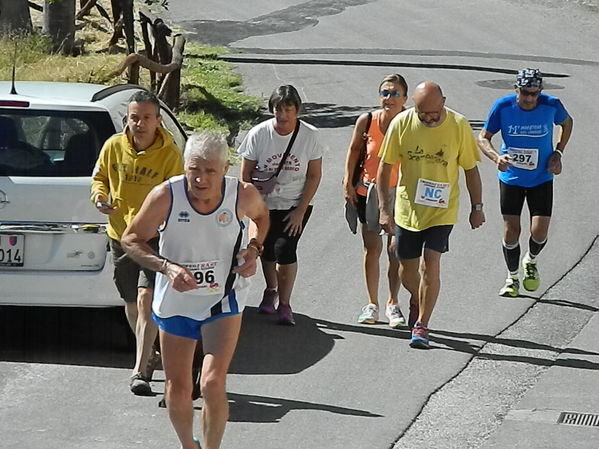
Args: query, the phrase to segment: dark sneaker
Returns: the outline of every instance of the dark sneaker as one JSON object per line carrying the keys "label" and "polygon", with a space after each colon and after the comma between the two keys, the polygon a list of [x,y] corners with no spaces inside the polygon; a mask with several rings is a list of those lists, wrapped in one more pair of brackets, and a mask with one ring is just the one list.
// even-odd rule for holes
{"label": "dark sneaker", "polygon": [[411,330],[413,328],[419,316],[419,304],[410,300],[410,310],[408,322],[408,326]]}
{"label": "dark sneaker", "polygon": [[152,395],[151,387],[147,378],[140,372],[139,372],[131,376],[130,383],[130,389],[133,394],[141,396],[147,396]]}
{"label": "dark sneaker", "polygon": [[266,314],[276,314],[277,312],[275,307],[275,303],[278,302],[278,291],[270,289],[265,289],[262,300],[258,308],[259,313]]}
{"label": "dark sneaker", "polygon": [[430,349],[428,337],[428,328],[420,323],[418,321],[412,329],[412,335],[410,345],[412,348],[421,349]]}
{"label": "dark sneaker", "polygon": [[290,305],[279,304],[277,311],[279,319],[279,324],[292,326],[295,325],[295,321],[293,315]]}

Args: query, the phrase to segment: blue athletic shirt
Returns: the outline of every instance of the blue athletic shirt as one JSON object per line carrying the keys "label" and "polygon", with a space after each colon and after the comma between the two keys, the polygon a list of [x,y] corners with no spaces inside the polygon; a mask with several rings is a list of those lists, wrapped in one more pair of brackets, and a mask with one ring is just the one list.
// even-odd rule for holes
{"label": "blue athletic shirt", "polygon": [[504,172],[498,171],[498,178],[506,184],[524,187],[535,187],[553,179],[553,175],[547,171],[548,160],[553,152],[553,130],[554,126],[562,123],[570,116],[559,99],[549,95],[540,93],[537,105],[533,110],[527,111],[520,108],[516,101],[516,93],[498,99],[492,107],[484,127],[489,133],[494,134],[501,130],[503,142],[500,154],[511,153],[514,163],[527,168],[510,167]]}

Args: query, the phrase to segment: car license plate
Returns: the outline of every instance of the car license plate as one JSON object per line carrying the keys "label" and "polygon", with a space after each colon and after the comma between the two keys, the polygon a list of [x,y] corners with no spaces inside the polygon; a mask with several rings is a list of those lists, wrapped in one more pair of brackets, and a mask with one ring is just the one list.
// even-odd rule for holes
{"label": "car license plate", "polygon": [[25,236],[18,234],[13,235],[5,234],[0,234],[0,266],[15,266],[19,267],[24,265],[24,244]]}

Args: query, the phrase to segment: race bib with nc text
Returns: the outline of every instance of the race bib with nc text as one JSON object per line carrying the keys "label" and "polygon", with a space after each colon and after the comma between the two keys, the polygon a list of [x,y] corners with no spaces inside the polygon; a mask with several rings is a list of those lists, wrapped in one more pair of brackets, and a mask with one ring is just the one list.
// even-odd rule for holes
{"label": "race bib with nc text", "polygon": [[415,203],[424,206],[442,208],[448,208],[449,199],[451,188],[451,183],[442,183],[420,178],[418,181],[415,200]]}

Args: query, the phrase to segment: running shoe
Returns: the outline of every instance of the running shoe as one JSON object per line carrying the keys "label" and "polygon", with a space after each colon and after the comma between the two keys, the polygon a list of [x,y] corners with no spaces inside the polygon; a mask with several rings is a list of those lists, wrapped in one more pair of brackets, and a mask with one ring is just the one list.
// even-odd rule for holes
{"label": "running shoe", "polygon": [[401,312],[398,305],[394,304],[395,305],[388,305],[386,308],[385,314],[389,321],[389,326],[392,328],[397,328],[401,326],[405,326],[406,322],[404,317]]}
{"label": "running shoe", "polygon": [[373,304],[368,304],[362,308],[362,312],[358,318],[358,323],[363,324],[374,324],[378,321],[379,315],[378,307]]}
{"label": "running shoe", "polygon": [[430,349],[428,337],[429,332],[427,327],[423,325],[419,322],[416,322],[412,330],[412,334],[411,338],[410,347],[417,349]]}
{"label": "running shoe", "polygon": [[151,387],[147,378],[140,372],[139,372],[131,376],[130,381],[130,389],[133,394],[140,396],[148,396],[152,394]]}
{"label": "running shoe", "polygon": [[258,308],[259,313],[272,315],[277,313],[275,305],[278,301],[278,291],[271,289],[265,289],[264,291],[262,300]]}
{"label": "running shoe", "polygon": [[528,291],[535,291],[539,288],[540,284],[540,276],[537,267],[537,262],[533,260],[529,260],[525,258],[522,261],[522,265],[524,272],[523,284],[524,288]]}
{"label": "running shoe", "polygon": [[413,328],[419,316],[419,306],[417,302],[413,302],[411,298],[410,303],[410,310],[408,322],[408,326],[411,330]]}
{"label": "running shoe", "polygon": [[282,304],[280,302],[277,311],[279,319],[279,324],[284,325],[294,326],[295,322],[292,310],[289,304]]}
{"label": "running shoe", "polygon": [[515,297],[519,296],[519,280],[516,278],[507,278],[504,286],[499,290],[499,295],[503,297]]}

